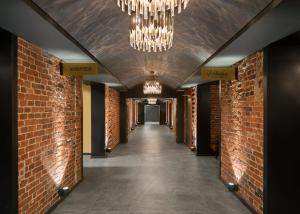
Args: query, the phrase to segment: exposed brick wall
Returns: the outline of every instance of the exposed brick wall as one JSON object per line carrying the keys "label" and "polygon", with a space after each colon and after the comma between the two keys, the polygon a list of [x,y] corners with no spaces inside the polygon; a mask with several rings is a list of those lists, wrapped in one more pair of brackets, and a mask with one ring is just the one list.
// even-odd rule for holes
{"label": "exposed brick wall", "polygon": [[134,119],[134,102],[132,98],[128,98],[127,100],[126,98],[127,108],[127,115],[128,121],[127,119],[128,125],[128,133],[130,133],[133,128],[134,130],[135,125],[134,122],[135,124]]}
{"label": "exposed brick wall", "polygon": [[172,117],[173,123],[172,121],[173,126],[173,130],[176,134],[176,129],[177,129],[176,125],[176,121],[177,107],[177,99],[173,99],[172,102]]}
{"label": "exposed brick wall", "polygon": [[128,133],[130,133],[132,125],[132,99],[128,98],[127,100],[126,98],[127,112],[127,125]]}
{"label": "exposed brick wall", "polygon": [[120,142],[120,93],[116,90],[106,86],[105,89],[105,122],[106,126],[105,130],[106,134],[107,148],[113,148],[117,146]]}
{"label": "exposed brick wall", "polygon": [[214,153],[218,152],[218,148],[220,143],[221,133],[221,113],[219,97],[219,85],[211,85],[210,88],[210,98],[211,110],[210,119],[211,139],[211,149]]}
{"label": "exposed brick wall", "polygon": [[195,147],[197,143],[197,87],[193,87],[191,90],[191,94],[192,110],[192,146]]}
{"label": "exposed brick wall", "polygon": [[263,189],[263,119],[264,115],[263,106],[263,52],[257,52],[242,61],[238,66],[239,72],[237,81],[222,81],[221,96],[221,145],[222,149],[221,154],[221,177],[227,182],[235,182],[239,184],[239,190],[238,195],[246,201],[249,205],[255,209],[257,213],[262,213],[263,199],[255,193],[260,193]]}
{"label": "exposed brick wall", "polygon": [[82,97],[81,90],[82,82],[81,78],[64,77],[60,75],[59,68],[59,64],[60,60],[44,52],[44,51],[21,39],[18,39],[18,151],[19,191],[19,213],[34,214],[44,213],[58,201],[59,197],[57,191],[57,186],[67,186],[72,187],[81,180],[81,158],[82,150],[81,129]]}
{"label": "exposed brick wall", "polygon": [[171,117],[172,111],[171,107],[172,105],[172,101],[168,100],[165,104],[166,104],[166,124],[170,127],[172,127],[172,121]]}
{"label": "exposed brick wall", "polygon": [[[190,145],[186,145],[190,147],[194,147],[196,146],[197,138],[197,87],[193,87],[193,88],[186,89],[184,92],[185,95],[189,96],[189,97],[191,101],[190,111],[191,115],[189,116],[191,116],[190,121],[191,119],[191,125],[190,123],[191,131],[190,129],[191,140]],[[187,144],[186,141],[187,129],[186,131],[187,124],[185,124],[184,127],[184,140],[185,144]],[[185,119],[187,116],[186,113],[187,108],[186,103],[186,102],[184,104],[184,110],[185,108],[184,114]],[[183,120],[185,121],[187,120]]]}
{"label": "exposed brick wall", "polygon": [[176,100],[174,99],[167,101],[167,108],[170,110],[166,113],[168,113],[167,119],[168,119],[167,123],[172,129],[172,130],[176,132]]}
{"label": "exposed brick wall", "polygon": [[133,124],[133,128],[135,128],[137,124],[137,114],[138,110],[137,101],[133,101],[132,108],[132,112],[133,120],[132,118]]}

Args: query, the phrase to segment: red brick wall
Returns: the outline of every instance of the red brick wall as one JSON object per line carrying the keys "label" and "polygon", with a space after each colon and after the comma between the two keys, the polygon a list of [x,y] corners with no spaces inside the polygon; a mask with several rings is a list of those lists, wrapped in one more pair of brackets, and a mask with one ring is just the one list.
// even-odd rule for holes
{"label": "red brick wall", "polygon": [[173,130],[176,134],[177,125],[176,127],[176,121],[177,107],[177,99],[173,99],[172,102],[172,119],[173,123],[172,121],[173,126]]}
{"label": "red brick wall", "polygon": [[[183,124],[184,122],[184,144],[185,144],[189,147],[192,145],[188,145],[187,139],[187,135],[189,132],[191,137],[191,130],[189,130],[187,129],[188,125],[188,120],[187,116],[188,117],[187,113],[188,107],[187,102],[188,96],[191,96],[191,91],[190,89],[186,89],[184,92],[184,96],[185,94],[183,101],[184,117]],[[192,141],[191,139],[190,137],[190,141]],[[191,127],[191,124],[190,125]]]}
{"label": "red brick wall", "polygon": [[21,39],[18,39],[18,147],[19,189],[19,213],[33,214],[44,213],[58,201],[59,197],[57,191],[57,186],[67,186],[72,187],[82,179],[81,164],[82,145],[81,134],[81,115],[82,111],[81,90],[82,79],[61,76],[59,70],[59,59],[49,55],[42,50]]}
{"label": "red brick wall", "polygon": [[192,147],[195,147],[197,143],[197,87],[193,87],[192,89],[191,87],[191,96],[192,112],[192,143]]}
{"label": "red brick wall", "polygon": [[120,93],[116,90],[106,86],[105,89],[105,110],[106,132],[107,148],[113,148],[119,144],[120,142]]}
{"label": "red brick wall", "polygon": [[127,100],[126,98],[127,110],[127,118],[128,128],[128,132],[129,134],[134,126],[133,123],[134,125],[133,118],[133,99],[129,98]]}
{"label": "red brick wall", "polygon": [[132,107],[132,118],[133,116],[132,120],[133,124],[132,125],[133,127],[131,128],[135,128],[137,124],[137,102],[133,100]]}
{"label": "red brick wall", "polygon": [[[197,87],[193,87],[193,88],[186,89],[184,92],[185,95],[189,96],[189,98],[191,102],[190,110],[191,112],[191,116],[190,120],[191,122],[190,126],[191,128],[190,132],[191,140],[191,144],[186,146],[193,147],[197,146],[196,145],[197,139]],[[184,119],[184,139],[185,145],[186,143],[186,139],[187,131],[185,127],[187,127],[186,120],[186,119]],[[184,102],[184,118],[187,118],[186,117],[186,111],[187,109],[186,102]],[[184,98],[187,99],[187,98],[188,97]]]}
{"label": "red brick wall", "polygon": [[168,108],[167,115],[168,113],[167,117],[167,121],[168,119],[167,124],[168,124],[170,128],[172,128],[173,131],[176,132],[176,99],[172,99],[168,101],[167,102],[167,110]]}
{"label": "red brick wall", "polygon": [[210,88],[210,98],[211,110],[210,119],[211,139],[211,148],[213,152],[217,152],[220,141],[221,135],[221,112],[219,98],[219,85],[211,85]]}
{"label": "red brick wall", "polygon": [[238,81],[222,81],[221,96],[221,144],[222,148],[221,155],[221,177],[227,182],[235,182],[239,184],[240,189],[238,195],[259,213],[262,213],[263,200],[259,195],[263,189],[263,118],[264,114],[263,107],[263,52],[258,52],[243,60],[238,66],[239,72]]}

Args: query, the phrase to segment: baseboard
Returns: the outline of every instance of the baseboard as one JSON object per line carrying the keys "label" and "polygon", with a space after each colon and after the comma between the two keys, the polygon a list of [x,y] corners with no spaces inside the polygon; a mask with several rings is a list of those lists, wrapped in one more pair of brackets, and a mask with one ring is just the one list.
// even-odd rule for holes
{"label": "baseboard", "polygon": [[73,192],[74,188],[75,190],[76,188],[79,184],[81,184],[84,179],[84,177],[82,177],[82,179],[76,184],[72,187],[70,191],[66,197],[60,198],[59,202],[58,200],[51,208],[50,207],[46,213],[47,214],[49,214],[54,211],[55,208],[66,199],[71,192]]}
{"label": "baseboard", "polygon": [[91,153],[81,153],[84,155],[91,155]]}
{"label": "baseboard", "polygon": [[[252,212],[254,214],[256,214],[257,213],[254,208],[250,205],[241,197],[236,193],[234,192],[231,193],[235,195],[235,197],[237,197],[242,203],[243,204],[251,211],[249,212]],[[223,180],[221,176],[219,176],[220,181],[226,186],[227,186],[227,183]]]}

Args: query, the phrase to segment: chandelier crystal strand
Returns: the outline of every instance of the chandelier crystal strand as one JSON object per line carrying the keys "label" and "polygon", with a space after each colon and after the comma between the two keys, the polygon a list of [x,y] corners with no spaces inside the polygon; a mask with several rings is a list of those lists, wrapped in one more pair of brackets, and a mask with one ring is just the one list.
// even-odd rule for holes
{"label": "chandelier crystal strand", "polygon": [[165,14],[159,13],[157,14],[158,18],[156,21],[153,15],[147,19],[143,19],[143,14],[142,16],[132,11],[129,34],[130,32],[130,45],[135,49],[146,52],[154,52],[166,50],[172,47],[173,42],[174,26],[174,19],[171,15],[171,11],[167,11]]}
{"label": "chandelier crystal strand", "polygon": [[143,18],[146,19],[153,16],[156,21],[158,18],[158,13],[166,14],[164,13],[169,10],[171,11],[172,18],[175,14],[176,9],[178,13],[182,13],[182,8],[186,10],[186,7],[189,2],[189,0],[151,0],[153,1],[147,0],[117,0],[118,5],[122,10],[124,13],[127,9],[129,15],[133,12],[131,11],[138,13],[136,14],[144,15]]}

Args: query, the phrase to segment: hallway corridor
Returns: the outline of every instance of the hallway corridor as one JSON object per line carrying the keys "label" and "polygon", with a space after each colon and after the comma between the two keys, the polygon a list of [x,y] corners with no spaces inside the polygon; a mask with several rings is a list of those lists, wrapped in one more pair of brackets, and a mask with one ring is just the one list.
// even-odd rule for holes
{"label": "hallway corridor", "polygon": [[218,168],[219,163],[212,157],[197,157],[182,144],[175,143],[175,134],[168,127],[156,125],[146,125],[138,128],[129,135],[129,140],[128,144],[121,144],[111,153],[107,159],[92,159],[88,156],[84,156],[84,181],[52,212],[56,214],[128,214],[132,213],[139,214],[173,214],[177,213],[182,214],[237,214],[250,213],[234,195],[228,191],[218,178]]}

